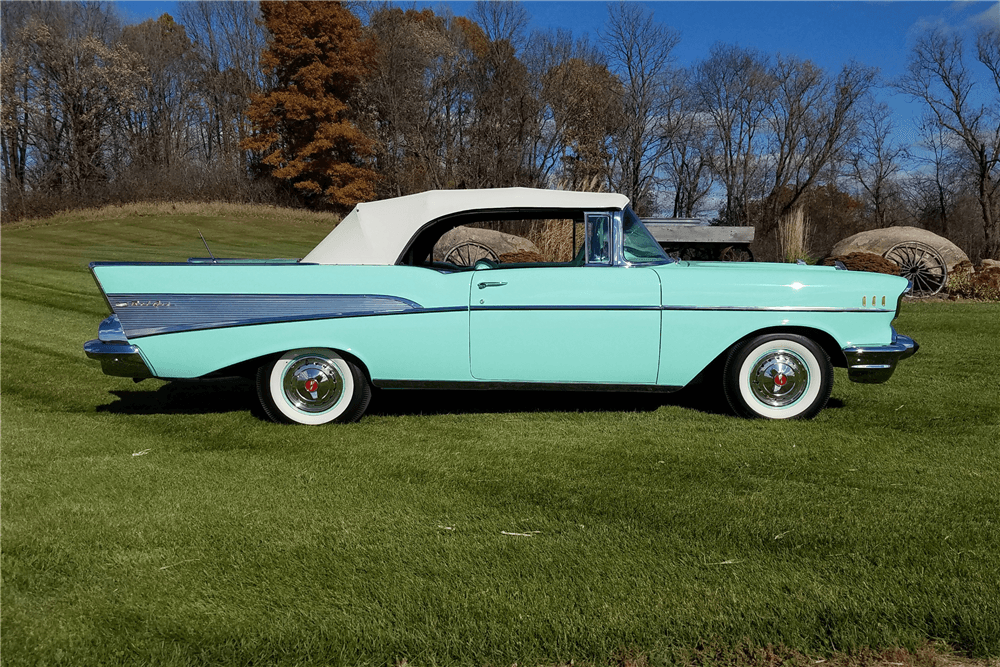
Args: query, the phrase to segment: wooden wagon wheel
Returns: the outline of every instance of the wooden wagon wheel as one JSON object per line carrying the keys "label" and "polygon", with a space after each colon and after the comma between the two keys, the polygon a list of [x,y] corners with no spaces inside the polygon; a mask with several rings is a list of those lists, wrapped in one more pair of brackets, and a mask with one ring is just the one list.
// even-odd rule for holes
{"label": "wooden wagon wheel", "polygon": [[493,249],[486,245],[475,241],[462,241],[448,250],[444,257],[444,261],[451,263],[457,266],[473,266],[478,260],[485,259],[491,260],[495,262],[499,262],[499,257]]}
{"label": "wooden wagon wheel", "polygon": [[883,257],[899,265],[901,270],[901,275],[911,281],[913,286],[910,295],[916,297],[926,297],[936,294],[942,290],[947,282],[947,265],[941,254],[935,249],[927,244],[915,241],[906,241],[896,244],[884,253]]}

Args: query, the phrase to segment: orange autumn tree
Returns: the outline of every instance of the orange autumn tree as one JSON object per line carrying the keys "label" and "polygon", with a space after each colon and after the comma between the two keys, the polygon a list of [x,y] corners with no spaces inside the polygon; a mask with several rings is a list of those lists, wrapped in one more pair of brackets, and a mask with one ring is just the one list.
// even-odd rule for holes
{"label": "orange autumn tree", "polygon": [[291,183],[307,200],[328,202],[336,207],[348,207],[375,197],[375,172],[364,163],[373,154],[373,142],[353,123],[350,101],[357,87],[369,73],[374,59],[374,46],[362,38],[362,27],[359,20],[339,2],[261,2],[262,18],[272,38],[262,57],[262,66],[275,83],[270,91],[253,96],[248,116],[258,131],[243,142],[243,147],[263,154],[262,163],[270,168],[273,176]]}

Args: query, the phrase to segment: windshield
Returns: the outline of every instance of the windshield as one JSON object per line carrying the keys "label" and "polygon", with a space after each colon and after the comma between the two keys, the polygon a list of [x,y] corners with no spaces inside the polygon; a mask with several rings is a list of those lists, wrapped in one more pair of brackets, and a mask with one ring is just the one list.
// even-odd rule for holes
{"label": "windshield", "polygon": [[636,264],[661,263],[669,263],[673,261],[666,254],[644,225],[630,208],[626,207],[623,212],[622,222],[623,234],[623,252],[625,261]]}

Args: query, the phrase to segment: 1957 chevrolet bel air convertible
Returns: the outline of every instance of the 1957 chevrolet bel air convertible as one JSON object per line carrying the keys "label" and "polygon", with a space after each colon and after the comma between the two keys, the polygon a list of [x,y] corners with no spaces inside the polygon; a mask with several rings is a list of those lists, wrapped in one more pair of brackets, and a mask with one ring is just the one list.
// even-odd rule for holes
{"label": "1957 chevrolet bel air convertible", "polygon": [[[242,374],[254,376],[265,412],[274,420],[305,424],[353,421],[363,415],[374,387],[539,388],[672,391],[686,386],[708,367],[721,367],[725,397],[739,416],[781,419],[814,417],[831,394],[834,366],[845,367],[853,382],[883,383],[918,346],[891,327],[909,282],[901,277],[801,265],[672,261],[661,249],[620,195],[512,188],[487,190],[436,191],[359,205],[301,260],[191,259],[184,263],[93,262],[90,269],[112,312],[84,348],[111,376],[173,379]],[[508,229],[536,239],[535,249],[495,258],[441,260],[440,237],[459,226],[475,231]]]}

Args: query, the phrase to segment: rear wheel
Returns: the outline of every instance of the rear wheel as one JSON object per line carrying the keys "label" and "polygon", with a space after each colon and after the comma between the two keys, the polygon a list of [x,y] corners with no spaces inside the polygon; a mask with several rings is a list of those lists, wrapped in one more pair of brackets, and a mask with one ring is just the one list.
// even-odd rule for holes
{"label": "rear wheel", "polygon": [[263,408],[268,417],[274,421],[313,425],[335,422],[344,423],[357,420],[367,408],[371,394],[371,388],[363,371],[354,363],[332,350],[324,348],[305,348],[287,352],[277,359],[260,367],[257,374],[257,390]]}
{"label": "rear wheel", "polygon": [[736,347],[729,353],[724,372],[724,388],[728,402],[738,415],[749,418],[790,419],[806,419],[814,417],[826,404],[832,391],[833,379],[832,363],[823,349],[812,340],[795,334],[769,334],[756,337]]}

